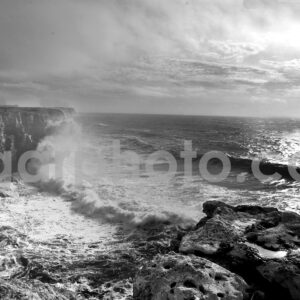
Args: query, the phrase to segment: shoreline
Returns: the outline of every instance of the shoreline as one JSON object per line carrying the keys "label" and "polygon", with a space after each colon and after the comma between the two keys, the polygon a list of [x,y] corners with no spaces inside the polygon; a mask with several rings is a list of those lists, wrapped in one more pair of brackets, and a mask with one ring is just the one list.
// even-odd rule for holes
{"label": "shoreline", "polygon": [[[298,300],[300,296],[300,239],[300,216],[294,212],[280,211],[274,207],[244,205],[232,206],[220,201],[202,201],[204,217],[194,226],[191,222],[183,223],[177,214],[158,212],[152,198],[151,211],[140,211],[137,202],[130,203],[128,208],[124,200],[116,204],[109,198],[103,201],[84,191],[63,188],[59,182],[46,182],[41,185],[27,185],[15,176],[11,193],[0,186],[1,210],[0,244],[2,269],[0,267],[0,299],[51,299],[74,299],[171,300],[202,299],[235,300],[277,300]],[[47,109],[27,109],[7,107],[8,115],[2,111],[2,149],[15,151],[15,161],[24,150],[34,150],[46,138],[64,129],[69,119],[59,111],[50,114]],[[134,221],[136,216],[140,216],[139,222]],[[182,208],[189,205],[185,201]],[[17,140],[17,145],[11,142]]]}
{"label": "shoreline", "polygon": [[[208,201],[203,204],[203,211],[206,216],[201,219],[196,226],[186,226],[166,223],[141,225],[129,230],[121,224],[116,224],[116,230],[107,244],[109,248],[101,247],[102,241],[79,242],[70,236],[54,234],[52,238],[36,240],[10,226],[6,226],[2,223],[0,228],[2,264],[5,268],[0,273],[0,285],[5,288],[0,294],[5,299],[28,299],[30,293],[40,295],[41,299],[50,299],[55,295],[61,299],[133,299],[137,300],[150,299],[184,299],[188,295],[193,299],[217,296],[221,299],[279,299],[296,300],[299,296],[299,283],[298,278],[300,262],[299,239],[300,216],[294,212],[280,211],[276,208],[246,205],[232,206],[220,201]],[[29,191],[27,186],[19,185],[16,192],[22,192],[28,196],[36,194],[37,200],[46,202],[53,201],[69,204],[62,199],[52,199],[47,192],[41,194],[35,190]],[[207,270],[213,270],[226,275],[224,285],[220,285],[219,280],[208,278]],[[13,198],[17,201],[18,193],[9,195],[3,190],[3,204]],[[161,267],[167,262],[174,262],[174,266],[167,269]],[[205,284],[199,285],[203,276],[208,280],[206,285],[215,288],[208,288]],[[181,268],[183,264],[188,264],[190,269]],[[140,291],[149,291],[149,296]],[[195,268],[195,264],[204,266]],[[22,290],[24,283],[27,287]]]}
{"label": "shoreline", "polygon": [[[208,201],[203,204],[203,210],[206,215],[193,229],[188,231],[176,241],[178,246],[163,256],[159,254],[151,261],[145,264],[134,281],[134,300],[149,299],[252,299],[284,299],[297,300],[300,296],[300,247],[299,233],[300,229],[300,215],[290,212],[280,212],[276,208],[245,205],[231,206],[221,201]],[[223,274],[223,279],[218,279],[216,274],[211,279],[210,271]],[[224,283],[220,287],[220,280]],[[220,272],[219,267],[224,268]]]}

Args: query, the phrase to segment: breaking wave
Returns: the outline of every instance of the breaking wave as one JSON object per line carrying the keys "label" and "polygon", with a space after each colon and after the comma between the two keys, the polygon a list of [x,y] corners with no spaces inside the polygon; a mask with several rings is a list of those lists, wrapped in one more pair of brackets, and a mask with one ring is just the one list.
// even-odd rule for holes
{"label": "breaking wave", "polygon": [[140,205],[134,201],[123,201],[103,200],[93,188],[90,184],[87,183],[80,186],[66,185],[63,181],[52,179],[46,182],[39,182],[38,187],[40,192],[45,192],[60,196],[65,200],[71,202],[71,211],[92,219],[113,224],[121,224],[129,227],[133,227],[178,224],[193,224],[194,222],[189,217],[179,213],[165,210],[160,211],[159,207],[156,211],[151,207]]}

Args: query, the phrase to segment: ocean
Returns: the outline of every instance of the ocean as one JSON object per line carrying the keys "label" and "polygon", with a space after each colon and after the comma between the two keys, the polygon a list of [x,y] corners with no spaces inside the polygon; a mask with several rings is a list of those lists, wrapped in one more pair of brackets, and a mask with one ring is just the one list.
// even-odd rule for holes
{"label": "ocean", "polygon": [[[1,202],[0,217],[2,222],[0,243],[6,244],[1,253],[3,267],[0,275],[12,279],[4,287],[12,298],[19,293],[47,293],[47,299],[103,299],[131,299],[132,277],[136,271],[137,263],[142,257],[139,247],[148,239],[145,229],[158,225],[165,226],[188,226],[196,224],[203,216],[202,205],[207,200],[219,200],[233,205],[246,204],[255,204],[263,206],[273,206],[279,209],[300,212],[300,183],[286,175],[286,167],[300,149],[300,120],[196,116],[135,115],[118,114],[81,114],[76,117],[69,128],[45,138],[38,147],[39,151],[48,151],[53,156],[50,164],[55,175],[36,184],[27,184],[17,178],[11,183],[1,188],[5,196]],[[204,178],[199,170],[199,162],[203,156],[213,150],[225,154],[232,164],[225,179],[214,183]],[[276,171],[282,175],[280,179],[269,176],[259,181],[249,168],[249,163],[258,158],[262,159],[266,173]],[[192,162],[192,173],[186,177],[183,160],[180,153],[184,149],[184,142],[188,140],[196,154]],[[158,151],[166,151],[176,164],[176,170],[170,174],[167,162],[158,158],[150,174],[146,164],[154,164],[152,154]],[[113,155],[117,144],[120,144],[120,154],[130,150],[133,156],[124,156],[116,167]],[[53,167],[57,152],[66,153],[64,161],[57,164],[63,167],[59,177]],[[214,158],[207,168],[214,176],[222,171],[222,164]],[[127,157],[135,157],[131,162]],[[32,279],[39,279],[38,283]]]}
{"label": "ocean", "polygon": [[[277,180],[270,177],[262,181],[256,179],[249,170],[249,162],[258,159],[263,162],[269,162],[270,167],[275,166],[273,172],[280,171],[280,167],[284,167],[292,162],[297,162],[297,156],[300,149],[300,120],[294,119],[273,119],[251,118],[195,116],[186,116],[102,114],[80,116],[78,120],[83,126],[83,131],[89,132],[93,146],[98,145],[99,149],[109,149],[115,140],[120,141],[121,151],[131,150],[139,154],[141,158],[140,166],[144,163],[151,154],[159,150],[168,151],[177,161],[177,173],[166,180],[161,180],[166,169],[157,168],[153,176],[147,176],[140,172],[140,176],[131,182],[130,174],[126,172],[126,163],[122,164],[123,180],[125,181],[123,199],[151,204],[156,201],[167,207],[178,208],[182,212],[186,212],[187,216],[197,220],[201,214],[201,202],[209,200],[221,200],[233,204],[240,204],[247,203],[251,204],[275,206],[279,208],[299,211],[298,191],[299,185],[295,180],[291,180],[282,173],[282,178]],[[230,173],[227,178],[218,183],[212,183],[202,178],[199,172],[199,158],[210,151],[218,151],[227,155],[231,161]],[[193,149],[197,154],[197,158],[193,158],[193,177],[184,176],[182,168],[183,161],[179,153],[184,150],[184,141],[190,141]],[[112,150],[108,151],[108,159],[112,154]],[[103,174],[102,179],[110,177]]]}

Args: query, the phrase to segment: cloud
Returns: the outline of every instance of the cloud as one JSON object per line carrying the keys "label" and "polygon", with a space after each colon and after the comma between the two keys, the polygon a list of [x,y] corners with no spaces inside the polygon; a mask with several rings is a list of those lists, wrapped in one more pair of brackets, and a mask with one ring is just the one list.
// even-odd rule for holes
{"label": "cloud", "polygon": [[276,61],[268,60],[262,60],[261,63],[267,66],[278,70],[285,71],[299,71],[300,69],[300,59],[293,59],[291,60]]}
{"label": "cloud", "polygon": [[[167,0],[163,2],[156,0],[142,0],[134,2],[128,0],[94,1],[86,1],[64,0],[58,2],[43,0],[34,0],[27,2],[16,0],[2,0],[1,4],[0,17],[0,33],[2,41],[0,47],[1,60],[0,69],[13,69],[31,72],[70,72],[83,69],[91,66],[100,66],[114,64],[131,63],[144,56],[200,56],[206,51],[216,54],[221,58],[235,56],[243,57],[256,53],[262,47],[248,42],[245,32],[250,26],[245,23],[248,13],[242,10],[242,4],[240,0],[214,1],[199,1]],[[236,31],[236,23],[242,23],[246,27]],[[240,40],[245,35],[247,39]]]}
{"label": "cloud", "polygon": [[[106,111],[127,111],[129,106],[140,112],[148,112],[150,106],[152,112],[160,112],[161,105],[169,109],[170,113],[178,112],[178,108],[185,109],[181,102],[193,105],[193,112],[212,111],[211,105],[222,106],[229,104],[244,106],[246,101],[250,113],[255,113],[257,107],[251,108],[252,96],[262,97],[264,103],[275,98],[274,93],[287,96],[297,94],[299,56],[300,44],[297,37],[300,27],[297,11],[292,6],[268,1],[256,1],[255,7],[251,7],[244,0],[164,0],[142,0],[138,1],[122,0],[62,0],[58,1],[40,0],[23,1],[19,0],[1,0],[0,7],[0,89],[2,97],[6,102],[51,104],[60,103],[70,103],[81,109],[85,109],[88,102],[91,110]],[[155,108],[159,100],[161,104]]]}

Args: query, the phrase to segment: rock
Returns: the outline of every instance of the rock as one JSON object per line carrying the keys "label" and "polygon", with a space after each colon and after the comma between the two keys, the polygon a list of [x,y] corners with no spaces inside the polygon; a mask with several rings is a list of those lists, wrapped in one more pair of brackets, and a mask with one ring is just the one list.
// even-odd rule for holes
{"label": "rock", "polygon": [[236,243],[232,250],[227,253],[226,254],[225,258],[223,257],[224,261],[229,260],[230,263],[226,265],[232,268],[237,269],[242,268],[249,272],[252,268],[261,264],[263,259],[259,256],[259,252],[255,249],[243,243]]}
{"label": "rock", "polygon": [[269,260],[260,266],[256,267],[258,271],[270,284],[279,286],[286,290],[286,292],[289,296],[290,299],[296,300],[300,300],[300,255],[295,256],[291,256],[281,260]]}
{"label": "rock", "polygon": [[298,214],[291,212],[289,212],[285,211],[287,212],[282,212],[281,215],[282,222],[287,229],[289,229],[289,233],[293,235],[297,235],[299,238],[300,234],[300,217]]}
{"label": "rock", "polygon": [[278,212],[278,209],[273,207],[266,207],[247,205],[238,205],[240,206],[233,207],[234,211],[239,212],[243,212],[248,214],[257,216],[258,215],[264,215],[276,212]]}
{"label": "rock", "polygon": [[63,127],[66,121],[70,120],[75,113],[74,109],[68,108],[56,108],[34,107],[1,106],[0,106],[0,152],[10,151],[12,155],[12,168],[13,172],[17,172],[17,164],[20,157],[24,152],[31,150],[35,150],[39,142],[45,137],[52,134],[59,128]]}
{"label": "rock", "polygon": [[231,249],[234,243],[238,241],[240,238],[238,233],[231,224],[222,218],[217,216],[206,222],[203,226],[199,228],[195,231],[192,231],[183,237],[179,248],[180,252],[187,253],[191,253],[200,252],[204,254],[211,255],[216,253],[224,249]]}
{"label": "rock", "polygon": [[193,253],[199,251],[205,254],[215,254],[223,248],[229,249],[238,242],[248,241],[256,244],[273,251],[282,250],[297,249],[300,245],[300,216],[291,212],[279,212],[276,208],[242,205],[234,207],[219,201],[209,201],[204,203],[203,210],[208,216],[203,218],[197,225],[194,231],[192,231],[183,238],[180,247],[181,252]]}
{"label": "rock", "polygon": [[[231,206],[219,201],[210,201],[203,204],[203,211],[207,213],[207,217],[203,218],[196,226],[195,230],[190,232],[184,236],[181,242],[179,250],[184,253],[191,253],[200,252],[206,255],[211,255],[223,252],[229,251],[238,243],[245,241],[245,232],[248,227],[257,223],[257,221],[253,215],[253,210],[247,209],[252,213],[247,213],[248,210],[240,207],[240,211]],[[255,210],[261,212],[257,207]]]}
{"label": "rock", "polygon": [[237,207],[232,206],[220,201],[208,201],[203,204],[203,212],[210,218],[214,216],[216,212],[216,210],[219,212],[227,208],[233,211],[238,212],[242,212],[246,213],[250,215],[254,215],[265,214],[273,212],[277,212],[279,211],[275,208],[271,207],[263,207],[257,206],[245,205],[235,206]]}
{"label": "rock", "polygon": [[270,250],[277,251],[283,249],[297,249],[300,245],[299,235],[296,235],[296,233],[289,230],[287,228],[285,225],[281,224],[281,225],[266,229],[262,227],[254,227],[246,234],[246,238],[250,241],[255,243],[265,248]]}
{"label": "rock", "polygon": [[[300,299],[300,254],[299,250],[300,244],[300,215],[290,212],[280,212],[275,208],[243,205],[234,207],[218,201],[210,201],[203,204],[203,209],[207,216],[201,220],[194,229],[183,237],[181,241],[179,250],[183,253],[193,253],[199,256],[207,258],[216,263],[238,274],[244,278],[256,288],[264,290],[266,299]],[[261,297],[256,295],[252,297]]]}
{"label": "rock", "polygon": [[208,218],[212,218],[214,215],[216,209],[228,207],[226,208],[234,208],[231,206],[226,204],[226,203],[219,201],[208,201],[203,204],[203,211],[207,216]]}
{"label": "rock", "polygon": [[280,250],[297,249],[300,245],[300,217],[298,214],[291,212],[279,212],[275,213],[273,212],[265,215],[259,220],[253,226],[249,227],[246,233],[246,237],[249,241],[254,242],[259,245],[267,249],[272,250]]}
{"label": "rock", "polygon": [[193,256],[186,256],[173,253],[165,255],[157,255],[152,262],[144,265],[138,273],[134,281],[133,290],[133,299],[140,300],[185,300],[189,299],[216,300],[220,299],[225,300],[233,300],[248,299],[247,290],[248,286],[244,280],[237,275],[232,273],[220,266],[206,259]]}

